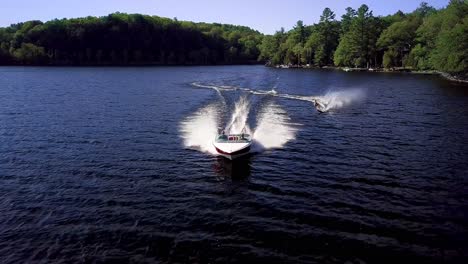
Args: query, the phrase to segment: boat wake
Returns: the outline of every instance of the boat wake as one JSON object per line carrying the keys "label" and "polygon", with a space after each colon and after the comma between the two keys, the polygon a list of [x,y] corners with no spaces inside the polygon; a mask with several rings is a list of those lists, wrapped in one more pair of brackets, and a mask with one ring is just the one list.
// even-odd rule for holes
{"label": "boat wake", "polygon": [[[265,150],[283,147],[287,142],[294,140],[298,125],[292,123],[286,111],[272,101],[262,105],[253,105],[248,94],[257,95],[272,96],[287,99],[305,101],[312,103],[320,112],[326,112],[344,107],[360,100],[364,98],[364,92],[360,89],[351,89],[340,91],[332,91],[320,96],[307,96],[284,94],[278,93],[274,87],[271,91],[259,90],[255,90],[247,88],[233,86],[192,83],[193,87],[211,89],[216,90],[219,96],[219,100],[200,109],[181,122],[181,131],[185,147],[199,150],[206,153],[218,154],[212,142],[220,130],[224,130],[228,134],[246,133],[252,135],[252,152],[260,152]],[[231,110],[224,93],[230,91],[239,91],[244,92],[233,105]],[[251,110],[255,107],[255,111]]]}
{"label": "boat wake", "polygon": [[342,108],[351,104],[362,100],[365,96],[364,90],[358,88],[334,91],[328,91],[325,95],[310,96],[306,96],[285,94],[281,94],[277,92],[274,88],[268,91],[262,90],[256,90],[247,88],[231,86],[215,85],[209,85],[197,83],[192,83],[193,86],[200,88],[214,89],[219,93],[222,91],[243,91],[251,94],[258,95],[263,95],[274,96],[287,99],[305,101],[311,102],[320,112],[328,112],[328,111]]}
{"label": "boat wake", "polygon": [[234,111],[232,114],[230,121],[224,130],[228,134],[238,134],[243,132],[241,131],[245,131],[245,133],[250,134],[251,132],[247,122],[249,116],[250,108],[250,103],[246,96],[241,96],[239,100],[235,104]]}

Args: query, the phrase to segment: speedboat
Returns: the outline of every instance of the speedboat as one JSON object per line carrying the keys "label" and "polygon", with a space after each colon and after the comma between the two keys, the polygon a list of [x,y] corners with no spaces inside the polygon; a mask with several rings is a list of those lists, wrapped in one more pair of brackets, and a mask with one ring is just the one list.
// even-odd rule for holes
{"label": "speedboat", "polygon": [[213,143],[214,146],[218,154],[232,160],[236,158],[240,157],[249,153],[252,140],[250,135],[245,133],[237,134],[226,134],[222,133],[217,135]]}

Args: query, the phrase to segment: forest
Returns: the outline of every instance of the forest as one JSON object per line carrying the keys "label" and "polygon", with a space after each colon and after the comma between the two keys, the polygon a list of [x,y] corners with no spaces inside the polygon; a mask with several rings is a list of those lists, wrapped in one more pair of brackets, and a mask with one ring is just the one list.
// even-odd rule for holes
{"label": "forest", "polygon": [[331,9],[325,7],[318,23],[306,26],[300,19],[292,29],[286,32],[283,28],[272,35],[264,35],[257,31],[247,27],[214,23],[197,23],[148,15],[115,13],[102,17],[93,17],[53,20],[44,23],[40,21],[28,21],[0,29],[0,64],[5,65],[197,65],[265,63],[271,66],[282,65],[318,67],[329,66],[369,68],[404,68],[416,70],[435,70],[453,73],[468,72],[468,0],[451,0],[446,7],[438,10],[423,2],[411,13],[398,12],[387,16],[374,16],[368,6],[362,5],[356,9],[349,7],[345,9],[345,13],[339,20]]}
{"label": "forest", "polygon": [[406,14],[400,11],[392,15],[384,16],[374,16],[372,11],[366,5],[362,5],[356,10],[350,7],[346,8],[346,12],[338,22],[334,12],[327,7],[323,11],[319,23],[305,27],[302,21],[298,21],[294,28],[286,33],[283,28],[273,35],[264,37],[260,46],[260,59],[271,65],[308,65],[317,67],[330,66],[372,68],[392,68],[403,67],[415,70],[436,70],[453,73],[466,72],[468,68],[468,0],[451,0],[446,8],[437,10],[423,1],[415,11]]}
{"label": "forest", "polygon": [[40,21],[31,21],[15,24],[5,28],[0,28],[0,64],[45,65],[194,65],[256,63],[259,53],[258,47],[263,35],[247,27],[221,24],[196,23],[152,16],[135,14],[114,13],[104,17],[89,17],[83,18],[54,20],[44,23]]}

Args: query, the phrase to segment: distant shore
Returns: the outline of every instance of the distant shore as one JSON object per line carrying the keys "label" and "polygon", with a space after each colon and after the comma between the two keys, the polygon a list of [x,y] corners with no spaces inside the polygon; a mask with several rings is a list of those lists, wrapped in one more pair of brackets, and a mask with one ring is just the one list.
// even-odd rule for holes
{"label": "distant shore", "polygon": [[414,70],[410,68],[401,67],[397,67],[389,69],[381,68],[354,68],[346,67],[326,66],[320,67],[308,65],[267,65],[265,66],[281,69],[297,68],[302,69],[328,69],[341,70],[347,72],[375,72],[398,73],[409,73],[413,74],[434,75],[439,75],[448,80],[456,82],[464,83],[468,84],[468,73],[453,74],[434,70]]}

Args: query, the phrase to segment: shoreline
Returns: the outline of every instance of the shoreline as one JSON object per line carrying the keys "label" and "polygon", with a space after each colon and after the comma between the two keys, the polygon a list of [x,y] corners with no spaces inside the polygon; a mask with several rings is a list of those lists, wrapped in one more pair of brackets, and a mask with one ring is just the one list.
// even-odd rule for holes
{"label": "shoreline", "polygon": [[396,67],[392,69],[376,68],[353,68],[345,67],[327,66],[319,67],[303,65],[278,65],[270,66],[266,66],[278,69],[323,69],[340,70],[346,72],[362,72],[385,73],[404,73],[424,75],[438,75],[442,77],[447,80],[464,84],[468,84],[468,72],[464,77],[444,72],[433,70],[414,70],[407,68],[400,67]]}

